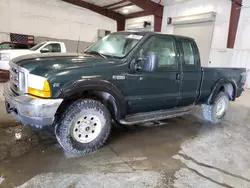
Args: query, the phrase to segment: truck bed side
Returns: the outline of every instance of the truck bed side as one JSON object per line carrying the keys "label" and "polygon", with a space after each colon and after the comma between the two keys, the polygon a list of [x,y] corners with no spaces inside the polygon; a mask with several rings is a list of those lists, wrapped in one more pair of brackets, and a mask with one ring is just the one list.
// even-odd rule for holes
{"label": "truck bed side", "polygon": [[200,89],[200,97],[198,101],[198,103],[206,103],[215,86],[218,81],[224,78],[227,79],[233,79],[236,83],[238,94],[239,96],[243,90],[244,82],[244,80],[242,80],[242,74],[246,72],[246,69],[242,68],[208,68],[202,67],[201,69],[202,77],[202,81]]}

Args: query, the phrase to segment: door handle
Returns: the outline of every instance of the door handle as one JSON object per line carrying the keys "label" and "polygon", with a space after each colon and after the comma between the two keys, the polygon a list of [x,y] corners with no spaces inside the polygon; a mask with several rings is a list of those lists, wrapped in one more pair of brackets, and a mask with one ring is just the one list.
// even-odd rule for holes
{"label": "door handle", "polygon": [[182,74],[178,73],[176,75],[176,80],[180,81],[181,79],[181,75]]}

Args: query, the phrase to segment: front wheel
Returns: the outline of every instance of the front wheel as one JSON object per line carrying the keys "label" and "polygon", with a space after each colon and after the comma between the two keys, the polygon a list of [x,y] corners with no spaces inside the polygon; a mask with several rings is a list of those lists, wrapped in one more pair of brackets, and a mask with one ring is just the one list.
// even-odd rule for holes
{"label": "front wheel", "polygon": [[210,122],[215,124],[220,123],[221,123],[228,109],[229,103],[229,98],[227,94],[223,92],[220,92],[217,96],[213,104],[211,105],[205,105],[207,104],[202,105],[203,111],[203,115],[206,120]]}
{"label": "front wheel", "polygon": [[86,154],[91,153],[97,150],[104,144],[108,137],[110,133],[111,127],[111,120],[109,112],[107,108],[101,103],[97,101],[90,99],[85,99],[83,100],[79,100],[70,105],[66,110],[63,115],[61,119],[57,124],[55,129],[55,133],[58,141],[67,153],[75,155],[82,155]]}

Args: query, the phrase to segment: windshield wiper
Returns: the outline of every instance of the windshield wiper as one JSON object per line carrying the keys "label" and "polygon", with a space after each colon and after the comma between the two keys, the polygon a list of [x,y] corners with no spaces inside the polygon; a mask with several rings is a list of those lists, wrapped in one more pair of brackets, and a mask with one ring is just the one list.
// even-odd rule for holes
{"label": "windshield wiper", "polygon": [[97,51],[88,51],[90,52],[86,52],[84,53],[92,54],[96,54],[104,58],[104,59],[108,59],[105,55]]}

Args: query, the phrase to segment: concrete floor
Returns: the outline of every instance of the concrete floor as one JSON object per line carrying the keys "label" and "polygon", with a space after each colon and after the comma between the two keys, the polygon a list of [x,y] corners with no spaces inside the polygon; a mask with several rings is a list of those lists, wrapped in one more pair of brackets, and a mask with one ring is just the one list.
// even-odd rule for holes
{"label": "concrete floor", "polygon": [[155,187],[171,187],[186,188],[190,187],[199,188],[213,188],[250,187],[250,120],[249,116],[250,112],[250,92],[245,92],[243,97],[235,102],[231,103],[230,109],[225,121],[220,125],[209,125],[201,119],[200,108],[195,108],[192,114],[184,117],[163,121],[153,127],[134,127],[128,130],[114,126],[109,142],[102,149],[91,155],[75,158],[65,155],[56,141],[46,134],[37,134],[23,127],[9,116],[5,114],[3,102],[0,103],[0,187],[58,187],[62,188],[87,187],[105,188],[140,187],[150,188]]}

